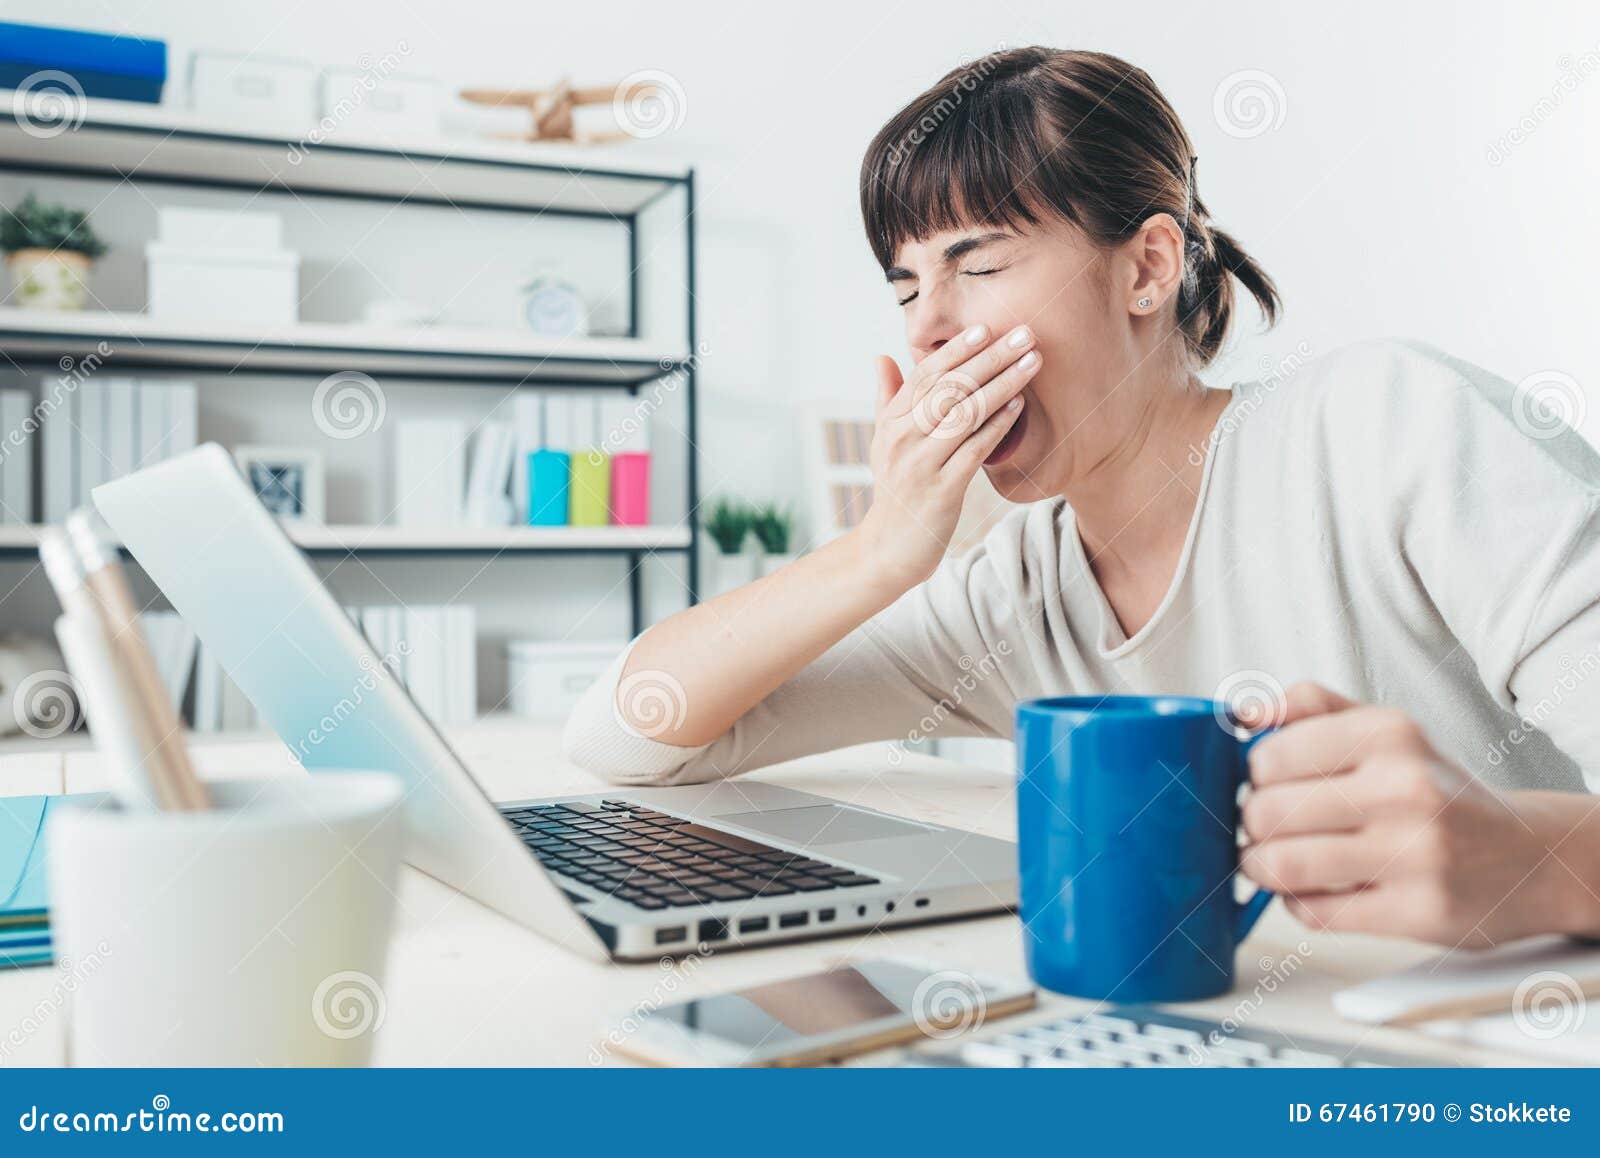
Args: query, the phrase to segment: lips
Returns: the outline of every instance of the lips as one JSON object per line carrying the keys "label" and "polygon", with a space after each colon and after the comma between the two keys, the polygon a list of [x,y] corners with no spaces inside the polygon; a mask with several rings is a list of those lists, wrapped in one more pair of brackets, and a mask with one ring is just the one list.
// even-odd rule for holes
{"label": "lips", "polygon": [[1028,420],[1028,409],[1025,403],[1023,409],[1007,433],[986,458],[984,464],[987,467],[999,465],[1012,455],[1022,441]]}

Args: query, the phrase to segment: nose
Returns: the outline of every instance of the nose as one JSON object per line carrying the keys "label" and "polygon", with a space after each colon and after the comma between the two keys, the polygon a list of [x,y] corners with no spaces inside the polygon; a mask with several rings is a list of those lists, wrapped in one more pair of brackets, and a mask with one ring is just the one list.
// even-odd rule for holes
{"label": "nose", "polygon": [[959,319],[941,305],[931,301],[925,304],[916,303],[923,308],[913,308],[907,315],[907,342],[914,355],[919,359],[943,346],[946,342],[955,338],[963,328]]}

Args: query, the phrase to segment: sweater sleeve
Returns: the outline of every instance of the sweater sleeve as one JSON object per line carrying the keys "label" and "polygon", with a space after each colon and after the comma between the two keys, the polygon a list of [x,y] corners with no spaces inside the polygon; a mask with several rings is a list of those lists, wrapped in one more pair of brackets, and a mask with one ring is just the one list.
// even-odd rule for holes
{"label": "sweater sleeve", "polygon": [[625,723],[616,705],[627,704],[629,719],[669,729],[686,709],[682,690],[667,672],[636,671],[624,676],[626,653],[586,692],[569,720],[564,739],[566,755],[572,761],[619,784],[666,785],[712,781],[809,754],[872,741],[1010,734],[1015,666],[1025,658],[994,611],[1008,602],[995,578],[990,552],[1009,558],[1019,551],[1020,520],[1008,520],[971,553],[945,562],[934,576],[846,637],[749,710],[725,735],[694,748],[666,744]]}
{"label": "sweater sleeve", "polygon": [[[1547,419],[1536,396],[1471,366],[1436,355],[1439,387],[1414,393],[1387,409],[1387,418],[1400,421],[1392,464],[1402,475],[1401,543],[1403,555],[1498,703],[1530,727],[1537,728],[1578,765],[1590,790],[1600,790],[1600,457],[1579,434]],[[1399,458],[1402,439],[1427,448],[1407,464]]]}

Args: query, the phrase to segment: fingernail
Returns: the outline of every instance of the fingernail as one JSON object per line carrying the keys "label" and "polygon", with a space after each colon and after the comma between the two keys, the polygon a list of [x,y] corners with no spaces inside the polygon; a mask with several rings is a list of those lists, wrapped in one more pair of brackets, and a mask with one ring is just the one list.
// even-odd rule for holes
{"label": "fingernail", "polygon": [[1018,364],[1021,369],[1026,370],[1031,370],[1039,363],[1040,359],[1037,351],[1031,351],[1020,359]]}
{"label": "fingernail", "polygon": [[1006,410],[1018,410],[1022,405],[1022,398],[1019,396],[1011,398],[1006,404]]}
{"label": "fingernail", "polygon": [[1009,336],[1006,343],[1013,348],[1020,348],[1030,340],[1031,334],[1026,326],[1021,326],[1014,330]]}
{"label": "fingernail", "polygon": [[969,345],[977,345],[984,341],[987,334],[987,330],[986,326],[980,325],[976,325],[967,330],[964,335],[965,342]]}

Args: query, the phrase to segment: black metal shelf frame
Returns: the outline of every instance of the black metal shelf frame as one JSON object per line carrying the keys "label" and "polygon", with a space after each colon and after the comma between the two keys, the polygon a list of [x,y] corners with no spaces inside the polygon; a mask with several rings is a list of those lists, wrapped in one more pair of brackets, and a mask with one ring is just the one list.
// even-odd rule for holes
{"label": "black metal shelf frame", "polygon": [[[308,146],[322,154],[405,159],[423,166],[475,167],[591,179],[658,182],[663,188],[628,212],[518,203],[468,196],[445,196],[413,191],[402,195],[268,179],[256,181],[142,171],[109,163],[52,164],[0,154],[0,171],[232,190],[490,210],[512,213],[581,218],[610,222],[626,230],[629,269],[627,337],[638,337],[640,309],[639,214],[676,189],[684,191],[685,301],[688,357],[670,363],[563,357],[560,363],[602,365],[618,372],[607,381],[564,383],[586,389],[624,389],[633,394],[650,382],[672,374],[682,375],[686,415],[686,515],[689,545],[645,548],[625,546],[506,548],[311,547],[305,551],[310,556],[363,555],[433,558],[504,553],[517,555],[622,556],[627,563],[632,635],[643,630],[642,569],[645,558],[683,555],[688,603],[699,601],[698,527],[699,487],[697,436],[698,409],[696,204],[693,168],[678,175],[409,150],[323,142]],[[289,374],[304,372],[265,364],[253,366],[230,363],[221,354],[228,342],[132,339],[140,346],[139,363],[154,367],[219,370],[232,374]],[[93,122],[91,129],[231,145],[284,146],[282,141],[151,125]],[[70,352],[74,342],[59,333],[0,335],[0,351],[21,364],[39,365],[50,359],[39,343],[59,342],[55,354]],[[556,373],[498,372],[491,367],[473,374],[474,383],[537,387],[556,379]],[[445,372],[421,370],[383,370],[386,377],[428,380]],[[18,110],[0,106],[0,129],[22,128]],[[478,354],[486,363],[518,361],[514,355]],[[361,349],[343,347],[326,352],[347,361]],[[405,350],[372,350],[368,354],[406,356]],[[318,346],[295,347],[301,355],[316,355]],[[441,356],[441,360],[474,357],[470,352]],[[19,348],[7,349],[6,341],[17,338]],[[0,558],[20,553],[0,549]],[[330,364],[326,372],[348,368]]]}

